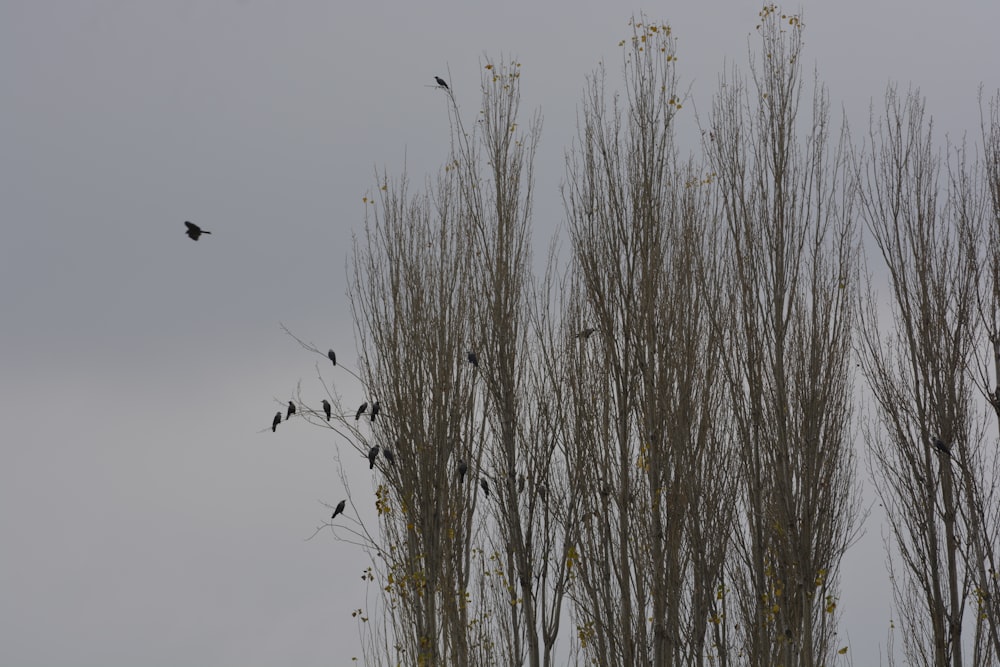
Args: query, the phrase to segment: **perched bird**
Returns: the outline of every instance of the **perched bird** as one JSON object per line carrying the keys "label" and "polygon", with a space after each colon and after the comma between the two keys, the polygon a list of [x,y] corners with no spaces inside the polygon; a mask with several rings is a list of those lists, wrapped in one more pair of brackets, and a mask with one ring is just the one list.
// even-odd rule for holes
{"label": "perched bird", "polygon": [[293,402],[289,401],[288,405],[287,414],[285,420],[287,421],[292,415],[296,413],[296,408]]}
{"label": "perched bird", "polygon": [[336,367],[336,355],[334,351],[335,350],[330,349],[328,352],[328,357],[331,361],[334,367],[335,365]]}
{"label": "perched bird", "polygon": [[277,425],[281,422],[281,411],[277,412],[273,420],[272,425],[272,432],[276,432]]}
{"label": "perched bird", "polygon": [[435,80],[437,84],[441,87],[445,89],[449,89],[449,87],[447,83],[440,77],[438,76],[434,76]]}
{"label": "perched bird", "polygon": [[470,351],[467,358],[470,364],[477,368],[479,363],[478,357],[475,352]]}
{"label": "perched bird", "polygon": [[331,404],[325,399],[323,399],[322,402],[323,409],[327,420],[329,423],[331,416]]}
{"label": "perched bird", "polygon": [[936,450],[946,455],[951,456],[951,447],[944,443],[940,438],[935,436],[932,440],[932,443]]}
{"label": "perched bird", "polygon": [[368,403],[364,402],[358,409],[355,418],[357,422],[360,418],[360,416],[364,414],[368,407]]}
{"label": "perched bird", "polygon": [[394,465],[395,461],[395,456],[393,450],[389,449],[390,448],[386,448],[381,451],[384,457],[388,463]]}
{"label": "perched bird", "polygon": [[488,500],[490,493],[489,486],[487,481],[484,477],[480,481],[480,485],[485,494],[485,495]]}
{"label": "perched bird", "polygon": [[598,330],[593,327],[588,327],[579,332],[574,336],[577,338],[582,338],[585,340],[589,339],[590,336]]}
{"label": "perched bird", "polygon": [[373,469],[375,464],[376,459],[380,450],[379,446],[375,445],[370,449],[368,454],[368,458],[370,465],[370,469]]}
{"label": "perched bird", "polygon": [[331,520],[335,519],[338,515],[343,513],[345,509],[346,503],[346,499],[340,501],[336,507],[332,516]]}
{"label": "perched bird", "polygon": [[197,225],[189,221],[185,221],[186,233],[192,240],[197,241],[202,234],[211,234],[211,232],[202,229]]}
{"label": "perched bird", "polygon": [[464,483],[464,478],[468,470],[468,466],[464,460],[460,460],[458,463],[458,474],[460,479],[460,483]]}
{"label": "perched bird", "polygon": [[378,413],[379,413],[381,408],[379,402],[375,401],[372,406],[371,413],[371,421],[374,422]]}

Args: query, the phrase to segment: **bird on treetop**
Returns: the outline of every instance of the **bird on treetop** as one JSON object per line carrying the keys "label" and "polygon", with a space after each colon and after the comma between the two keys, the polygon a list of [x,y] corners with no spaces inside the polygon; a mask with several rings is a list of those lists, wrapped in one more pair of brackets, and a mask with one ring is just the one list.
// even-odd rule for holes
{"label": "bird on treetop", "polygon": [[272,432],[276,432],[277,425],[281,422],[281,411],[277,412],[272,422]]}
{"label": "bird on treetop", "polygon": [[202,234],[211,234],[211,232],[206,230],[201,229],[199,226],[189,221],[185,221],[186,233],[192,240],[197,241]]}
{"label": "bird on treetop", "polygon": [[287,410],[286,421],[294,414],[296,413],[296,408],[293,402],[289,401]]}
{"label": "bird on treetop", "polygon": [[387,462],[394,465],[395,461],[395,456],[393,450],[388,448],[382,449],[382,453]]}
{"label": "bird on treetop", "polygon": [[449,87],[447,83],[440,77],[438,76],[434,76],[435,80],[437,84],[441,87],[445,89],[449,89]]}
{"label": "bird on treetop", "polygon": [[331,404],[325,399],[323,399],[322,402],[323,409],[327,420],[329,423],[331,416]]}
{"label": "bird on treetop", "polygon": [[936,450],[948,456],[952,455],[951,454],[951,447],[944,443],[939,437],[935,436],[932,440],[932,443]]}
{"label": "bird on treetop", "polygon": [[360,416],[364,414],[368,407],[368,403],[364,401],[358,409],[355,418],[357,422],[360,418]]}
{"label": "bird on treetop", "polygon": [[346,499],[340,501],[336,507],[332,516],[331,520],[335,519],[338,515],[343,513],[345,509],[346,503]]}
{"label": "bird on treetop", "polygon": [[375,445],[370,449],[368,454],[368,458],[370,465],[370,470],[374,468],[374,465],[379,452],[379,446]]}
{"label": "bird on treetop", "polygon": [[371,421],[374,422],[376,418],[377,414],[379,414],[381,407],[379,402],[375,401],[372,406],[371,413]]}
{"label": "bird on treetop", "polygon": [[335,350],[330,349],[328,352],[328,357],[331,361],[334,367],[335,365],[336,367],[336,355],[334,351]]}

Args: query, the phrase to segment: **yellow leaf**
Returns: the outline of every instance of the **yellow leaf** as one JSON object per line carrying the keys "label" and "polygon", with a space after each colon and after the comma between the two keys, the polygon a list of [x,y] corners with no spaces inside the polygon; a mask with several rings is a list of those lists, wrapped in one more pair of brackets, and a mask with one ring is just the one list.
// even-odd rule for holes
{"label": "yellow leaf", "polygon": [[846,646],[838,650],[838,654],[843,655],[847,653],[848,649],[848,647]]}

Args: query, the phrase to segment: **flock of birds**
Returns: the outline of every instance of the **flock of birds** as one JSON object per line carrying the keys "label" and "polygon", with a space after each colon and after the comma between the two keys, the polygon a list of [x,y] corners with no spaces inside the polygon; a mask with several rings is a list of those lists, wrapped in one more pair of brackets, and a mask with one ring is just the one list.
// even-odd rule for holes
{"label": "flock of birds", "polygon": [[[374,445],[368,452],[369,470],[374,469],[375,463],[380,452],[389,464],[395,465],[395,454],[390,448],[380,449],[379,445]],[[377,400],[372,403],[369,413],[369,406],[367,400],[361,404],[355,414],[355,422],[368,412],[373,423],[381,411],[381,404]],[[188,237],[197,242],[202,235],[212,233],[190,221],[184,221],[185,232]],[[464,461],[459,461],[457,470],[460,482],[464,482],[468,469],[468,464]],[[328,400],[322,399],[322,406],[326,420],[330,421],[332,414],[332,406]],[[346,505],[346,498],[338,503],[331,517],[331,521],[344,512]],[[293,401],[289,401],[284,419],[286,422],[298,411]],[[278,426],[282,421],[282,412],[278,410],[272,421],[272,432],[276,432]],[[445,90],[450,90],[446,81],[439,76],[434,77],[437,86]],[[469,352],[468,360],[473,366],[478,367],[478,358],[474,352]],[[489,487],[487,482],[484,478],[480,483],[485,495],[489,498]],[[338,365],[335,352],[331,349],[328,353],[329,358],[334,366]]]}
{"label": "flock of birds", "polygon": [[[212,234],[191,221],[185,221],[186,235],[196,242],[204,234]],[[934,436],[932,443],[935,449],[947,456],[951,457],[951,448],[938,438]],[[373,470],[381,448],[375,444],[368,452],[369,469]],[[459,460],[457,467],[458,482],[463,483],[468,471],[468,464],[463,460]],[[371,406],[370,414],[371,422],[375,421],[382,407],[376,399]],[[395,454],[391,449],[385,448],[380,451],[389,464],[395,465]],[[346,510],[346,498],[338,503],[331,517],[331,521]],[[326,420],[331,421],[332,407],[328,400],[322,399],[322,405]],[[587,339],[599,329],[589,327],[576,334],[576,338]],[[356,422],[370,409],[366,400],[359,407],[355,414]],[[479,359],[475,352],[470,350],[467,357],[468,362],[478,369]],[[295,402],[289,401],[285,418],[287,422],[296,412]],[[282,413],[278,410],[272,421],[272,432],[276,432],[278,426],[282,420]],[[488,499],[491,492],[486,478],[480,478],[480,486]],[[434,76],[435,82],[442,89],[451,91],[447,82],[439,76]],[[331,349],[327,355],[335,367],[337,364],[335,351]]]}
{"label": "flock of birds", "polygon": [[[370,470],[374,469],[378,457],[380,453],[390,465],[395,465],[396,459],[394,451],[388,447],[382,448],[378,445],[373,445],[367,455]],[[364,414],[369,414],[373,424],[381,411],[381,403],[376,399],[369,408],[369,404],[366,400],[361,404],[355,413],[355,421],[359,421]],[[276,432],[278,426],[283,420],[287,422],[297,411],[296,404],[290,400],[283,419],[281,411],[276,412],[272,421],[272,432]],[[460,483],[463,483],[468,472],[468,464],[463,460],[459,460],[457,466],[457,474]],[[332,415],[332,405],[326,398],[321,402],[326,421],[330,422]],[[346,498],[338,503],[331,517],[331,521],[344,512],[346,505]],[[470,351],[467,358],[470,364],[478,369],[478,358],[475,352]],[[490,492],[488,481],[484,478],[480,480],[480,486],[488,499]],[[334,350],[330,349],[327,355],[333,365],[337,366],[337,358]]]}

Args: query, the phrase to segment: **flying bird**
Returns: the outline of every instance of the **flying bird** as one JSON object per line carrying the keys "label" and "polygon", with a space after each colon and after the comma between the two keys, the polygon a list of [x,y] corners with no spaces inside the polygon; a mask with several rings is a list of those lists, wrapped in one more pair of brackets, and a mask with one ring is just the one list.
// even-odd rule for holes
{"label": "flying bird", "polygon": [[485,495],[488,500],[490,493],[489,486],[487,481],[484,477],[480,481],[480,485],[485,494]]}
{"label": "flying bird", "polygon": [[336,507],[332,516],[331,520],[335,519],[338,515],[343,513],[345,509],[346,503],[346,499],[340,501]]}
{"label": "flying bird", "polygon": [[460,483],[464,483],[464,478],[468,470],[468,466],[464,460],[460,460],[458,463],[458,474],[460,479]]}
{"label": "flying bird", "polygon": [[276,414],[272,422],[272,432],[276,432],[276,428],[281,421],[281,413],[279,410]]}
{"label": "flying bird", "polygon": [[323,399],[322,402],[323,409],[327,420],[329,423],[331,416],[331,404],[325,399]]}
{"label": "flying bird", "polygon": [[189,221],[185,221],[186,233],[192,240],[197,241],[202,234],[211,234],[211,232],[204,230],[197,225]]}
{"label": "flying bird", "polygon": [[371,413],[371,421],[374,422],[376,418],[377,414],[379,414],[381,408],[379,402],[375,401],[372,406]]}
{"label": "flying bird", "polygon": [[395,456],[393,450],[386,448],[381,451],[384,457],[388,463],[394,465],[395,461]]}
{"label": "flying bird", "polygon": [[288,405],[287,414],[285,418],[286,421],[294,414],[296,413],[296,408],[293,402],[289,401]]}
{"label": "flying bird", "polygon": [[370,449],[368,454],[368,458],[370,465],[370,470],[374,468],[375,462],[379,452],[379,446],[375,445]]}
{"label": "flying bird", "polygon": [[360,418],[360,416],[364,414],[368,407],[368,403],[364,401],[358,409],[355,418],[357,422]]}
{"label": "flying bird", "polygon": [[331,361],[334,367],[337,363],[336,360],[336,353],[331,348],[328,352],[328,357]]}
{"label": "flying bird", "polygon": [[441,87],[445,89],[449,89],[449,87],[447,83],[440,77],[438,76],[434,76],[435,80],[437,84]]}
{"label": "flying bird", "polygon": [[478,368],[479,361],[477,356],[475,352],[470,351],[467,358],[469,363]]}

